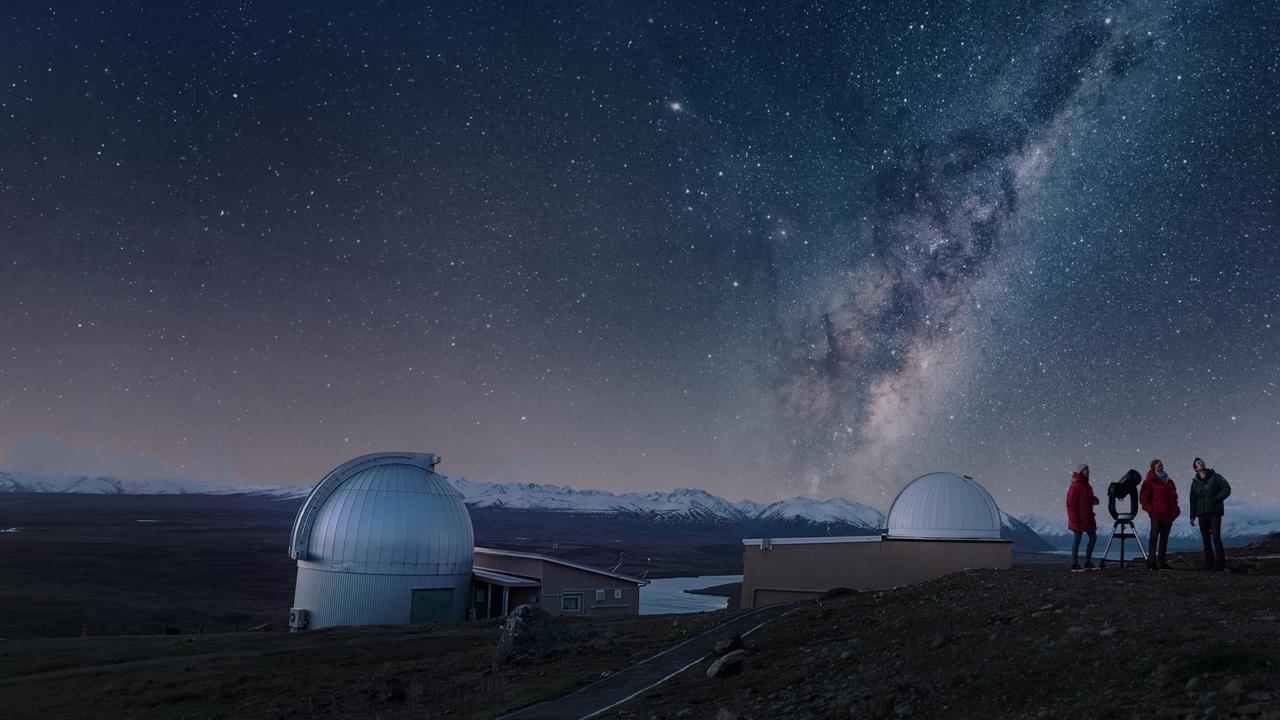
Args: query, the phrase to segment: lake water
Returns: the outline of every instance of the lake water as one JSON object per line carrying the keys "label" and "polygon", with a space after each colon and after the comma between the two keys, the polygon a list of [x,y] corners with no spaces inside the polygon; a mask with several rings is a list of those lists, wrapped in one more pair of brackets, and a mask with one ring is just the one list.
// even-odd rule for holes
{"label": "lake water", "polygon": [[684,590],[705,588],[735,582],[741,582],[742,575],[721,575],[715,576],[683,577],[654,579],[640,590],[640,615],[654,614],[704,612],[726,608],[728,599],[722,596],[689,594]]}

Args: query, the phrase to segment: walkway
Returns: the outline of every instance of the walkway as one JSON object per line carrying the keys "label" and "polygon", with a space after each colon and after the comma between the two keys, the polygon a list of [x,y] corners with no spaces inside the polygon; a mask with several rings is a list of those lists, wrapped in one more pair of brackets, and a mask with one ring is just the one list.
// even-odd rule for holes
{"label": "walkway", "polygon": [[599,715],[634,698],[696,664],[712,652],[716,642],[721,638],[736,634],[745,636],[767,623],[795,609],[795,604],[770,606],[750,612],[702,633],[649,658],[568,695],[533,705],[501,717],[497,720],[585,720]]}

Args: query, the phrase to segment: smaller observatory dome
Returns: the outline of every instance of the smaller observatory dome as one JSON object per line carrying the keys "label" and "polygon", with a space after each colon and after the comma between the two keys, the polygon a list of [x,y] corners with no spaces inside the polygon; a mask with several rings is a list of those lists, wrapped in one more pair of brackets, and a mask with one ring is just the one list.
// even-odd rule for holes
{"label": "smaller observatory dome", "polygon": [[910,483],[898,494],[889,511],[887,522],[887,535],[892,538],[934,539],[1001,539],[1001,516],[998,506],[988,491],[970,477],[944,472],[936,472],[921,476]]}

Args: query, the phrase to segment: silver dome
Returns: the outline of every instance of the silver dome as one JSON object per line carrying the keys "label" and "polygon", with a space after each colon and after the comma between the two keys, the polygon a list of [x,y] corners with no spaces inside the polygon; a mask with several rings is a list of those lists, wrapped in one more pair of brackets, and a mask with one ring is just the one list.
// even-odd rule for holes
{"label": "silver dome", "polygon": [[290,554],[303,566],[336,572],[421,575],[442,575],[471,572],[474,542],[471,520],[460,493],[433,470],[438,459],[433,454],[381,453],[359,457],[336,469],[317,485],[299,512],[293,531]]}
{"label": "silver dome", "polygon": [[995,501],[985,488],[971,478],[953,473],[937,472],[922,476],[911,482],[898,494],[889,511],[887,522],[887,535],[892,538],[949,539],[1001,539],[1001,513]]}

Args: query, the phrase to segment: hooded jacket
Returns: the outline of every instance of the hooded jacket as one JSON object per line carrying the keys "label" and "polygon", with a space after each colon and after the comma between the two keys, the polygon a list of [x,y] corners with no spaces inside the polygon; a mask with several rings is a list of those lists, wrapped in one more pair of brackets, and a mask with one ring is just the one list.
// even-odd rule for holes
{"label": "hooded jacket", "polygon": [[1224,514],[1224,502],[1231,492],[1231,488],[1225,478],[1209,468],[1203,480],[1197,472],[1190,488],[1189,502],[1191,517],[1215,515],[1220,516]]}
{"label": "hooded jacket", "polygon": [[1068,519],[1068,528],[1073,532],[1095,532],[1097,528],[1094,508],[1099,502],[1088,480],[1079,473],[1073,473],[1071,483],[1066,500]]}
{"label": "hooded jacket", "polygon": [[1164,524],[1172,523],[1180,514],[1176,487],[1172,479],[1161,480],[1154,469],[1150,469],[1140,489],[1139,499],[1142,509],[1148,513],[1152,519]]}

